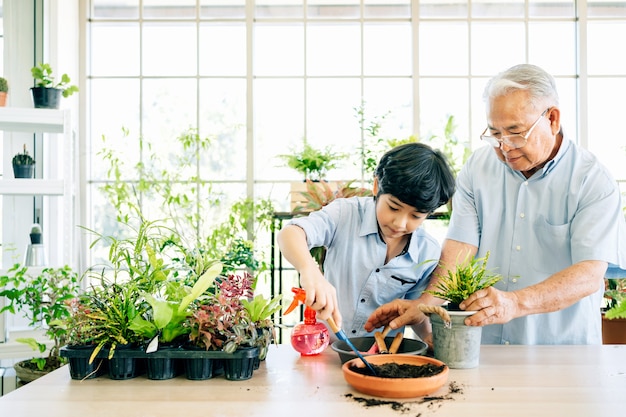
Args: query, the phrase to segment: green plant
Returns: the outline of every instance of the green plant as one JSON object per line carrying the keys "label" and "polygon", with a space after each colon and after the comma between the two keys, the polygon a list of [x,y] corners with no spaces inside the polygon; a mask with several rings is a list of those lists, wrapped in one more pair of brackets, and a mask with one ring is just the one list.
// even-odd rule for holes
{"label": "green plant", "polygon": [[135,317],[129,328],[147,340],[151,340],[158,336],[158,342],[167,343],[172,343],[180,337],[189,333],[191,329],[183,324],[191,315],[190,305],[208,289],[221,271],[221,264],[215,262],[208,270],[201,275],[190,290],[180,281],[172,281],[169,290],[163,292],[161,297],[146,293],[142,293],[142,297],[147,301],[150,306],[143,314]]}
{"label": "green plant", "polygon": [[243,274],[232,274],[216,279],[213,288],[198,300],[197,308],[187,322],[190,329],[189,339],[192,345],[201,347],[207,350],[221,350],[227,353],[232,353],[240,347],[253,347],[257,346],[259,336],[255,325],[241,299],[251,298],[253,294],[252,288],[254,280],[249,273]]}
{"label": "green plant", "polygon": [[296,206],[293,211],[297,214],[306,213],[319,210],[337,198],[347,198],[357,196],[372,196],[372,191],[366,188],[352,186],[354,180],[339,184],[337,191],[333,191],[327,182],[323,181],[316,183],[306,179],[307,191],[299,192],[306,199],[306,204]]}
{"label": "green plant", "polygon": [[35,160],[33,158],[28,152],[25,143],[23,146],[23,151],[22,153],[18,153],[12,157],[12,164],[15,165],[31,165],[35,164]]}
{"label": "green plant", "polygon": [[[54,370],[66,362],[60,355],[60,347],[65,344],[67,334],[64,323],[70,316],[70,312],[66,306],[66,302],[78,296],[80,290],[78,275],[68,266],[57,268],[45,268],[35,276],[30,275],[27,267],[15,264],[8,271],[7,275],[0,276],[0,297],[6,297],[7,303],[0,312],[9,311],[14,314],[19,312],[28,320],[31,327],[45,330],[45,334],[54,342],[47,357],[31,359],[31,363],[35,364],[39,370]],[[18,342],[25,343],[41,353],[45,352],[47,344],[39,342],[33,338],[19,338]]]}
{"label": "green plant", "polygon": [[626,318],[626,279],[622,278],[620,279],[606,279],[606,289],[604,295],[604,297],[607,302],[605,310],[605,316],[607,319]]}
{"label": "green plant", "polygon": [[53,71],[50,65],[46,63],[39,63],[38,65],[31,68],[31,73],[35,81],[35,87],[52,88],[62,90],[63,97],[68,97],[78,91],[78,86],[69,84],[71,81],[69,75],[65,73],[61,75],[61,80],[57,82],[54,76],[52,75]]}
{"label": "green plant", "polygon": [[277,156],[286,162],[287,166],[302,174],[305,180],[308,179],[315,181],[323,180],[329,170],[336,168],[339,160],[345,159],[347,155],[333,151],[331,147],[327,147],[323,149],[316,149],[307,142],[305,140],[301,150],[294,150],[289,154],[282,154]]}
{"label": "green plant", "polygon": [[484,258],[469,257],[462,262],[457,264],[455,269],[448,269],[445,276],[438,276],[438,282],[435,290],[427,290],[426,292],[437,297],[448,301],[453,304],[459,304],[476,291],[492,286],[500,280],[502,276],[490,272],[486,269],[489,256],[489,252],[487,252]]}
{"label": "green plant", "polygon": [[272,316],[282,308],[281,301],[283,295],[267,299],[263,295],[259,294],[250,299],[242,299],[242,303],[250,319],[256,327],[258,336],[256,343],[260,350],[259,357],[261,361],[266,357],[269,345],[276,340],[275,328]]}
{"label": "green plant", "polygon": [[8,82],[5,78],[1,77],[0,78],[0,92],[5,92],[6,94],[9,90]]}

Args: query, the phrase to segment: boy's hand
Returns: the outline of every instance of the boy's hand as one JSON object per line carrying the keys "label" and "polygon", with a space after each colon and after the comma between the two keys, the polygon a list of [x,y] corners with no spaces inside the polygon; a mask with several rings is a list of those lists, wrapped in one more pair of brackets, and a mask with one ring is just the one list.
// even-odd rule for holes
{"label": "boy's hand", "polygon": [[305,304],[317,311],[317,317],[322,320],[327,320],[331,315],[339,328],[342,323],[342,318],[338,308],[338,303],[336,290],[325,278],[317,266],[309,268],[305,268],[300,271],[300,285],[306,292],[306,299]]}

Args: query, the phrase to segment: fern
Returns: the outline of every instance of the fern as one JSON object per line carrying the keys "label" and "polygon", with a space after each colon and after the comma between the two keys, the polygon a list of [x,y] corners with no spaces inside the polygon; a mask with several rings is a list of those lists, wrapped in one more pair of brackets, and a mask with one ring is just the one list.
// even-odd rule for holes
{"label": "fern", "polygon": [[489,272],[486,268],[489,255],[489,251],[484,258],[472,258],[453,269],[449,269],[446,276],[439,276],[439,281],[435,290],[427,290],[426,292],[439,298],[450,301],[452,303],[459,304],[476,291],[492,286],[501,279],[500,275]]}

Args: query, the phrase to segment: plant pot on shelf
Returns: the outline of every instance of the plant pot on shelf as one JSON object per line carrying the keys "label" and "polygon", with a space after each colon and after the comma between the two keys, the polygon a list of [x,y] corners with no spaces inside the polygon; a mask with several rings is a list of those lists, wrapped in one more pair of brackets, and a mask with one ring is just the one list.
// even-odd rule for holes
{"label": "plant pot on shelf", "polygon": [[7,96],[8,94],[5,92],[0,92],[0,107],[4,107],[6,106]]}
{"label": "plant pot on shelf", "polygon": [[455,369],[475,368],[479,365],[479,361],[482,327],[472,326],[466,326],[464,323],[465,318],[476,312],[458,311],[448,311],[451,319],[451,325],[447,326],[442,318],[435,313],[430,316],[432,327],[434,357],[446,363],[450,368]]}
{"label": "plant pot on shelf", "polygon": [[35,165],[34,164],[28,165],[19,165],[13,164],[13,170],[15,179],[16,178],[33,178],[34,176],[34,169]]}
{"label": "plant pot on shelf", "polygon": [[62,93],[62,90],[57,88],[36,87],[32,87],[31,90],[33,102],[35,108],[39,108],[58,109],[60,105]]}

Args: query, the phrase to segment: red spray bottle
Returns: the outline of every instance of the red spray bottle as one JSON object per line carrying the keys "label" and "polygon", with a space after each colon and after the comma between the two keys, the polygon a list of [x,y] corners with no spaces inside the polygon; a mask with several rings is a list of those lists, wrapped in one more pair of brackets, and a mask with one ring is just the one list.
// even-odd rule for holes
{"label": "red spray bottle", "polygon": [[[328,330],[325,325],[317,320],[316,315],[316,311],[305,305],[304,317],[304,321],[296,325],[293,329],[291,337],[291,343],[295,350],[299,352],[304,356],[309,356],[316,355],[324,351],[329,344],[330,338]],[[285,312],[285,315],[294,310],[299,304],[305,302],[306,294],[305,290],[293,287],[292,291],[295,295],[294,300]]]}

